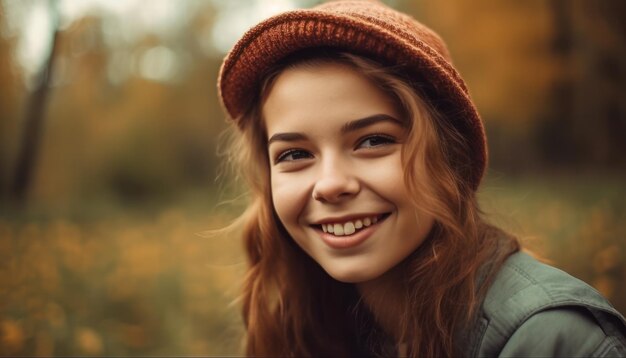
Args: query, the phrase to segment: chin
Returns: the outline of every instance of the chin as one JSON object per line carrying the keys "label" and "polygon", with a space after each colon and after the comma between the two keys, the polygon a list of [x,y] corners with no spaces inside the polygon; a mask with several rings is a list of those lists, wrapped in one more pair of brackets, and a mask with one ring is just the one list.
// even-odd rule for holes
{"label": "chin", "polygon": [[324,268],[327,273],[333,278],[338,281],[345,283],[350,283],[355,284],[364,282],[372,280],[382,275],[382,271],[381,273],[355,268],[335,268]]}

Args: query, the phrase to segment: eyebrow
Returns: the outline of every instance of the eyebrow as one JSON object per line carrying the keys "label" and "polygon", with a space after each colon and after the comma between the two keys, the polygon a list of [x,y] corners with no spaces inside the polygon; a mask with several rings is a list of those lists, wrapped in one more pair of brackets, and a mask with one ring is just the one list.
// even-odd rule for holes
{"label": "eyebrow", "polygon": [[341,132],[345,134],[345,133],[355,131],[375,124],[381,122],[393,122],[402,125],[402,123],[397,119],[389,115],[385,114],[377,114],[363,118],[354,120],[344,124],[341,128]]}
{"label": "eyebrow", "polygon": [[[354,120],[344,124],[339,131],[343,134],[365,128],[380,122],[393,122],[397,124],[404,125],[401,121],[387,114],[377,114],[363,118]],[[301,133],[295,132],[287,132],[283,133],[276,133],[270,137],[267,143],[268,147],[272,143],[278,141],[292,142],[306,140],[307,136]]]}
{"label": "eyebrow", "polygon": [[273,135],[269,139],[267,143],[268,147],[271,143],[278,141],[291,142],[306,140],[307,138],[308,137],[303,134],[294,132],[288,132],[284,133],[277,133]]}

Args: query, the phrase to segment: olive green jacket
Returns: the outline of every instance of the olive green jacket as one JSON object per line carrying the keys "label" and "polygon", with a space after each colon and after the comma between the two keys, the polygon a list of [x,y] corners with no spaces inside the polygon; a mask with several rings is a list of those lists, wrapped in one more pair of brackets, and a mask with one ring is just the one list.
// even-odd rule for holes
{"label": "olive green jacket", "polygon": [[550,357],[557,356],[572,357],[576,356],[589,357],[626,357],[626,321],[622,315],[611,306],[609,302],[590,286],[560,270],[539,262],[527,254],[519,252],[511,256],[502,267],[488,291],[474,329],[464,333],[466,355],[473,357]]}

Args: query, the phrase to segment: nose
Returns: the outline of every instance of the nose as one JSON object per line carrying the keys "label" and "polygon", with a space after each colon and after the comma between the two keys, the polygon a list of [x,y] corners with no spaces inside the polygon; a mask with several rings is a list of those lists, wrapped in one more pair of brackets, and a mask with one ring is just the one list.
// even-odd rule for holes
{"label": "nose", "polygon": [[318,201],[328,203],[336,203],[356,195],[360,190],[360,183],[356,176],[354,171],[350,167],[338,160],[329,160],[322,164],[320,174],[313,188],[312,197]]}

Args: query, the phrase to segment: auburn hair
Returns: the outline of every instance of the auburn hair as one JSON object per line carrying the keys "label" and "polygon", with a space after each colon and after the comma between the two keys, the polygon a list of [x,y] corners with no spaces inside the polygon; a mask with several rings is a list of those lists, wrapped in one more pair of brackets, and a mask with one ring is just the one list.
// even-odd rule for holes
{"label": "auburn hair", "polygon": [[485,293],[495,273],[508,256],[520,248],[516,238],[489,224],[484,220],[476,199],[476,194],[466,174],[470,151],[463,135],[417,90],[418,86],[403,77],[402,68],[383,66],[369,59],[352,54],[335,51],[308,51],[288,58],[266,74],[257,99],[236,122],[238,126],[230,146],[229,156],[250,188],[250,205],[234,224],[242,229],[248,267],[241,296],[243,319],[246,329],[246,355],[253,356],[380,356],[398,355],[394,341],[379,325],[362,300],[354,284],[342,283],[332,278],[294,242],[282,225],[273,208],[266,132],[261,109],[275,79],[284,69],[330,62],[345,64],[365,76],[396,101],[406,116],[408,133],[402,151],[405,184],[415,204],[436,219],[427,239],[400,264],[403,272],[403,290],[397,293],[406,296],[406,311],[398,320],[408,355],[412,357],[462,356],[463,330],[473,323]]}

